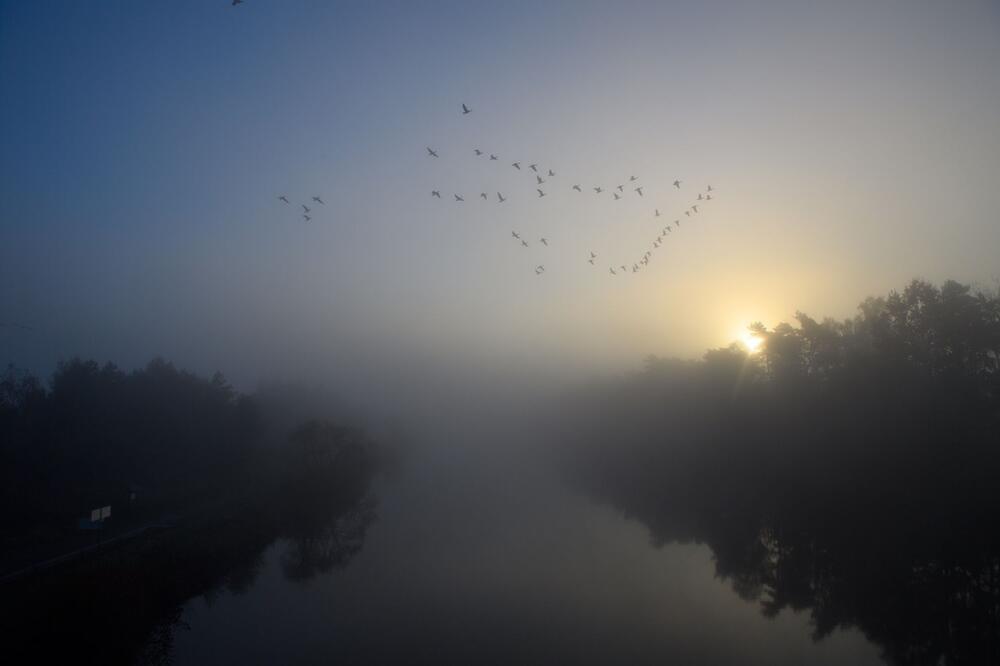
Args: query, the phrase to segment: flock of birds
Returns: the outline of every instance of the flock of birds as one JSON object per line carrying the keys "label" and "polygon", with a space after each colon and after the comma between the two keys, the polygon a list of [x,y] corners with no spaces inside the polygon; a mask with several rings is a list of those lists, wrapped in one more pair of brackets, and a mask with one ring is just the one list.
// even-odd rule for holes
{"label": "flock of birds", "polygon": [[[682,226],[679,218],[662,227],[648,248],[629,267],[625,264],[610,265],[608,269],[611,276],[639,272],[649,265],[655,251],[661,247],[667,236]],[[537,163],[526,164],[520,161],[514,161],[509,166],[532,176],[538,200],[549,195],[544,187],[551,189],[551,181],[558,176],[552,168],[540,168]],[[610,192],[613,201],[620,201],[627,195],[626,188],[637,197],[645,198],[646,185],[641,184],[638,176],[631,175],[622,183],[609,189],[602,185],[596,185],[588,188],[597,196]],[[682,213],[686,217],[699,214],[700,207],[713,200],[714,189],[710,183]],[[326,206],[321,196],[315,195],[309,202],[299,203],[302,218],[307,222],[312,221],[313,205]],[[494,161],[501,160],[497,155],[474,147],[472,152],[476,157]],[[511,237],[525,249],[531,245],[517,230],[511,230]],[[599,255],[591,249],[585,260],[594,267]],[[426,147],[427,157],[434,159],[439,158],[439,152],[430,146]],[[501,191],[495,191],[495,203],[502,204],[508,199]],[[466,203],[465,195],[458,193],[451,193],[455,203]],[[584,194],[584,188],[578,182],[568,188],[580,195]],[[544,263],[534,267],[535,275],[542,275],[547,271]],[[287,206],[293,205],[287,195],[281,195],[276,198]],[[460,106],[462,115],[469,115],[473,110],[464,103]],[[431,198],[443,199],[440,189],[431,189]],[[480,192],[478,196],[483,201],[491,201],[492,195],[487,192]],[[671,185],[677,190],[682,190],[683,180],[675,179]],[[539,237],[538,242],[545,247],[549,247],[550,241],[547,237]],[[651,214],[654,219],[661,217],[661,209],[654,207]],[[240,0],[234,0],[234,4],[238,4]]]}
{"label": "flock of birds", "polygon": [[[526,164],[522,169],[523,161],[514,161],[509,165],[515,170],[529,172],[534,178],[535,189],[538,200],[548,195],[551,190],[550,180],[556,177],[556,172],[550,168],[541,169],[537,163]],[[649,248],[630,266],[632,273],[637,273],[650,264],[654,251],[661,247],[668,234],[681,227],[681,219],[676,219],[662,227]],[[645,185],[639,183],[639,177],[631,174],[625,182],[609,189],[601,185],[596,185],[589,188],[596,196],[609,192],[613,201],[619,201],[625,197],[627,187],[636,196],[644,198]],[[704,191],[699,191],[690,206],[682,212],[686,218],[699,214],[700,207],[713,200],[714,189],[709,183]],[[473,153],[476,157],[485,158],[489,161],[500,161],[496,154],[486,152],[478,148],[473,148]],[[628,273],[629,267],[624,264],[609,266],[609,274],[613,276]],[[511,230],[511,237],[526,249],[530,243],[515,230]],[[600,255],[591,250],[586,261],[593,266]],[[583,195],[585,189],[577,182],[571,185],[569,189]],[[439,158],[438,151],[428,146],[426,149],[428,158]],[[464,194],[452,193],[455,204],[466,202]],[[496,203],[503,203],[508,199],[502,192],[496,191]],[[544,264],[539,264],[534,268],[536,275],[540,275],[546,272]],[[683,181],[676,178],[671,185],[677,190],[682,190]],[[488,202],[492,197],[488,192],[479,192],[479,198]],[[473,110],[463,103],[460,108],[463,115],[470,114]],[[430,197],[442,199],[441,190],[433,189]],[[545,247],[549,247],[549,238],[542,237],[537,241]],[[654,207],[651,214],[655,218],[662,217],[659,208]]]}

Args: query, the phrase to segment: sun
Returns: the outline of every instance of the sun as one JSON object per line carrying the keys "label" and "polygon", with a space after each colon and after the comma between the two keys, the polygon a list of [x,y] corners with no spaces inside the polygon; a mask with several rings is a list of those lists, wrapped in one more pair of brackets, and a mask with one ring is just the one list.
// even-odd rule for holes
{"label": "sun", "polygon": [[748,331],[741,335],[741,342],[750,354],[754,354],[760,351],[760,347],[763,342],[763,338],[760,337]]}

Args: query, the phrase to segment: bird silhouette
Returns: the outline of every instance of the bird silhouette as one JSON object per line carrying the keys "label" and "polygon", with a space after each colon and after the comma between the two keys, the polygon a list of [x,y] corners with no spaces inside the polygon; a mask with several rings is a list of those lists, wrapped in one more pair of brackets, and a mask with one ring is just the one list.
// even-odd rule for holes
{"label": "bird silhouette", "polygon": [[305,214],[303,214],[303,218],[307,221],[309,221],[312,219],[309,215]]}
{"label": "bird silhouette", "polygon": [[546,182],[540,175],[536,175],[537,184],[542,184]]}
{"label": "bird silhouette", "polygon": [[617,186],[617,189],[621,192],[625,191],[624,190],[624,185],[621,185],[621,184]]}
{"label": "bird silhouette", "polygon": [[547,172],[547,173],[549,177],[553,177],[556,175],[554,171],[550,169]]}
{"label": "bird silhouette", "polygon": [[709,192],[714,191],[710,183],[707,187],[707,191]]}
{"label": "bird silhouette", "polygon": [[463,115],[468,114],[472,111],[471,110],[464,102],[462,105],[462,109]]}
{"label": "bird silhouette", "polygon": [[594,187],[593,190],[597,193],[599,194],[603,192],[603,189],[600,187]]}
{"label": "bird silhouette", "polygon": [[690,216],[690,211],[686,210],[687,211],[684,211],[685,216],[691,217]]}
{"label": "bird silhouette", "polygon": [[613,275],[617,275],[613,267],[609,267],[609,272]]}
{"label": "bird silhouette", "polygon": [[657,209],[655,209],[655,217],[660,217],[660,211]]}
{"label": "bird silhouette", "polygon": [[503,202],[507,199],[499,192],[497,192],[498,202],[502,203]]}
{"label": "bird silhouette", "polygon": [[540,237],[540,241],[543,245],[548,246],[548,241],[546,238],[542,237],[541,239]]}
{"label": "bird silhouette", "polygon": [[488,196],[487,193],[483,192],[480,195],[483,200],[487,200]]}
{"label": "bird silhouette", "polygon": [[680,188],[682,181],[678,180],[674,180],[673,184],[675,188],[680,189]]}
{"label": "bird silhouette", "polygon": [[529,167],[532,171],[537,172],[537,164],[530,164]]}
{"label": "bird silhouette", "polygon": [[519,234],[515,231],[512,231],[511,233],[513,238],[518,239],[520,239],[521,238]]}
{"label": "bird silhouette", "polygon": [[278,199],[282,201],[287,205],[290,203],[287,197],[283,195],[281,196],[279,196]]}
{"label": "bird silhouette", "polygon": [[303,208],[305,213],[307,213],[311,212],[311,209],[304,204],[301,204],[302,208]]}
{"label": "bird silhouette", "polygon": [[707,195],[706,196],[706,200],[712,200],[712,196],[709,194]]}
{"label": "bird silhouette", "polygon": [[481,150],[477,148],[473,150],[476,156],[480,156],[483,155],[483,151],[481,151]]}
{"label": "bird silhouette", "polygon": [[545,272],[545,268],[544,265],[538,265],[535,269],[536,276],[537,275],[539,275]]}
{"label": "bird silhouette", "polygon": [[573,189],[579,192],[582,192],[582,190],[580,186],[578,185],[573,185],[572,188]]}
{"label": "bird silhouette", "polygon": [[619,194],[615,192],[613,192],[613,194],[614,200],[618,200],[621,198]]}
{"label": "bird silhouette", "polygon": [[317,196],[313,196],[312,199],[313,201],[318,203],[322,205],[325,205],[321,198]]}
{"label": "bird silhouette", "polygon": [[499,159],[498,158],[496,155],[492,154],[490,154],[489,158],[491,161],[495,161]]}
{"label": "bird silhouette", "polygon": [[594,265],[594,260],[595,259],[592,258],[588,259],[588,263],[591,263],[589,264]]}
{"label": "bird silhouette", "polygon": [[441,196],[440,192],[436,190],[432,190],[430,194],[434,197],[441,198]]}
{"label": "bird silhouette", "polygon": [[426,149],[430,157],[431,156],[436,158],[438,157],[438,153],[429,147],[426,148]]}
{"label": "bird silhouette", "polygon": [[698,213],[698,207],[697,205],[693,205],[692,208],[692,210],[696,213]]}
{"label": "bird silhouette", "polygon": [[521,240],[521,245],[524,247],[528,247],[529,245],[525,240]]}
{"label": "bird silhouette", "polygon": [[698,201],[703,200],[703,195],[700,193],[699,192],[697,199]]}
{"label": "bird silhouette", "polygon": [[546,194],[540,189],[535,190],[538,192],[539,198],[544,197]]}
{"label": "bird silhouette", "polygon": [[643,196],[642,187],[637,187],[633,190],[639,194],[639,196]]}
{"label": "bird silhouette", "polygon": [[632,175],[630,178],[630,182],[633,182],[637,180],[637,176]]}
{"label": "bird silhouette", "polygon": [[592,251],[590,251],[590,257],[593,258],[597,258],[598,255],[596,254]]}
{"label": "bird silhouette", "polygon": [[461,196],[457,194],[452,195],[454,196],[456,202],[464,202],[464,198]]}
{"label": "bird silhouette", "polygon": [[519,170],[521,169],[520,163],[519,162],[515,162],[511,165],[515,168]]}

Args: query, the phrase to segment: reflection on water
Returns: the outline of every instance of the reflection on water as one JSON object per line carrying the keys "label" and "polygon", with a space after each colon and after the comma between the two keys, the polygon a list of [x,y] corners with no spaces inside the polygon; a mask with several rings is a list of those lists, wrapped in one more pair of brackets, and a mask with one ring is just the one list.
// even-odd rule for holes
{"label": "reflection on water", "polygon": [[420,453],[398,477],[378,482],[379,515],[350,564],[301,585],[283,575],[288,561],[298,561],[301,545],[290,540],[269,550],[256,585],[244,595],[215,598],[210,606],[196,599],[185,607],[183,620],[191,629],[178,633],[173,654],[176,663],[603,663],[877,664],[877,651],[854,631],[835,632],[821,643],[812,642],[806,615],[783,612],[771,621],[733,593],[727,583],[715,577],[710,550],[694,544],[655,548],[642,526],[566,487],[532,455],[510,449],[511,436],[479,435],[479,440],[456,438]]}

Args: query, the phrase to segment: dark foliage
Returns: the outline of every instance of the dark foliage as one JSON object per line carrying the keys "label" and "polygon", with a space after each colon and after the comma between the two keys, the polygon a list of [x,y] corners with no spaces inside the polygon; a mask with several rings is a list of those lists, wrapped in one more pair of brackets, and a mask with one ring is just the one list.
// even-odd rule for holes
{"label": "dark foliage", "polygon": [[576,431],[564,461],[574,483],[648,525],[655,542],[694,541],[706,543],[714,553],[717,570],[746,599],[759,599],[768,616],[786,609],[809,609],[818,639],[840,626],[856,626],[882,647],[886,661],[896,664],[1000,664],[1000,373],[1000,298],[949,281],[939,288],[916,280],[901,292],[863,302],[854,320],[818,322],[799,312],[796,326],[752,327],[763,342],[757,355],[738,346],[710,351],[700,363],[650,359],[644,371],[616,385],[595,387],[573,407],[591,416],[582,434]]}

